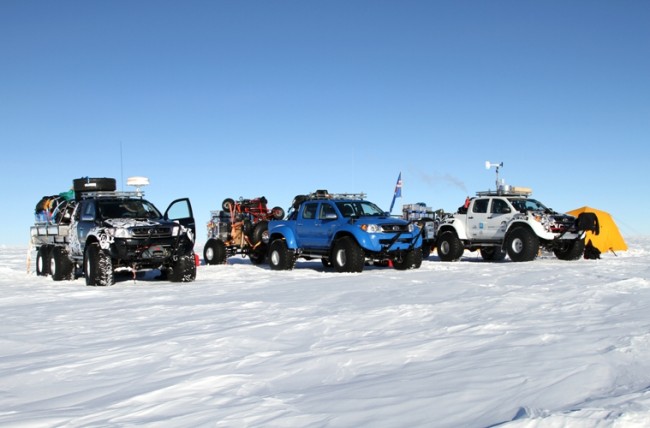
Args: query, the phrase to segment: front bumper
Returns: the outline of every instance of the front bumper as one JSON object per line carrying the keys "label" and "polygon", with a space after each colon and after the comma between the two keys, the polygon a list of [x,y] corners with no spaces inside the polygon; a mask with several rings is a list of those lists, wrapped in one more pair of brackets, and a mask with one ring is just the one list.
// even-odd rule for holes
{"label": "front bumper", "polygon": [[167,263],[177,256],[189,254],[193,249],[193,243],[185,236],[180,237],[153,239],[116,238],[110,248],[110,253],[112,258],[118,261],[118,265],[123,264],[128,265],[137,264],[143,267],[155,267]]}

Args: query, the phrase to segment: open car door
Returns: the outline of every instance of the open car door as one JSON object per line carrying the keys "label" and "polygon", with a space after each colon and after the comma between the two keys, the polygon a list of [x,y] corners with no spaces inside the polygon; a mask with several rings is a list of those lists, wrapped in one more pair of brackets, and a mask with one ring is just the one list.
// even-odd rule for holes
{"label": "open car door", "polygon": [[168,220],[177,221],[184,226],[191,229],[194,236],[196,239],[196,227],[195,220],[193,216],[193,212],[189,198],[182,198],[173,201],[168,207],[164,214],[164,218]]}

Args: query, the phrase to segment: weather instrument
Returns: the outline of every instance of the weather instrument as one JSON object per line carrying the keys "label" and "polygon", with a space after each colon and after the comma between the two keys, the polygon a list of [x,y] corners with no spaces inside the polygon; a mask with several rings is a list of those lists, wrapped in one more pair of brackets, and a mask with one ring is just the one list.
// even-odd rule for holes
{"label": "weather instrument", "polygon": [[145,186],[149,185],[149,179],[146,177],[139,176],[135,176],[133,177],[129,177],[127,180],[127,184],[128,186],[132,186],[136,188],[136,191],[139,196],[142,196],[142,192],[141,188]]}
{"label": "weather instrument", "polygon": [[500,184],[499,179],[499,168],[503,167],[503,162],[497,163],[491,163],[490,161],[486,161],[485,164],[486,169],[488,169],[488,170],[493,167],[496,169],[496,189],[498,189]]}

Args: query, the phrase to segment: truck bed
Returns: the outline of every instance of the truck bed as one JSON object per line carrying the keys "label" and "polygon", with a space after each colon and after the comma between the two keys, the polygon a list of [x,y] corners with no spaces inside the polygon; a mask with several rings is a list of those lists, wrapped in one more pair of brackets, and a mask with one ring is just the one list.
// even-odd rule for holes
{"label": "truck bed", "polygon": [[37,245],[49,244],[64,243],[68,243],[68,234],[70,226],[68,225],[61,225],[42,223],[30,227],[30,232],[32,244]]}

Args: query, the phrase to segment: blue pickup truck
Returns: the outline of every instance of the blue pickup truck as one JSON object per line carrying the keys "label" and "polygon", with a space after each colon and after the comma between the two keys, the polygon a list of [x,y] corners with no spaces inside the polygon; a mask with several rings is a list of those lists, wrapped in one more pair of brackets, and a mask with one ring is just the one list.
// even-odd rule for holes
{"label": "blue pickup truck", "polygon": [[298,258],[312,259],[319,257],[325,267],[333,266],[337,272],[361,272],[367,261],[382,265],[392,264],[396,269],[402,270],[419,268],[422,262],[422,241],[421,230],[416,226],[400,218],[392,218],[375,204],[364,199],[364,194],[331,194],[324,190],[320,190],[308,195],[300,195],[295,198],[287,219],[269,223],[269,247],[268,260],[272,270],[288,270],[293,268]]}

